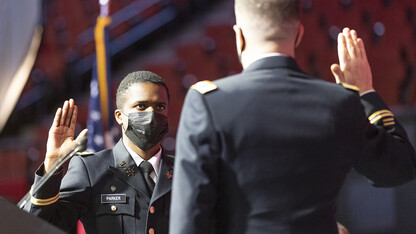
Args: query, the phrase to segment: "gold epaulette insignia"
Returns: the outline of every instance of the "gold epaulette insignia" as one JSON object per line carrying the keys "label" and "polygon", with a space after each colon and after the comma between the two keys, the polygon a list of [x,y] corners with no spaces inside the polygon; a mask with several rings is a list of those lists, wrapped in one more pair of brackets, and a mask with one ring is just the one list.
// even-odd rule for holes
{"label": "gold epaulette insignia", "polygon": [[347,83],[342,82],[338,84],[342,85],[344,88],[351,90],[358,92],[359,92],[359,88],[353,85],[351,85]]}
{"label": "gold epaulette insignia", "polygon": [[194,89],[202,94],[203,94],[216,90],[218,88],[213,82],[206,80],[205,81],[201,81],[191,86],[191,89]]}
{"label": "gold epaulette insignia", "polygon": [[89,151],[85,151],[81,152],[77,152],[76,155],[84,157],[89,156],[95,154],[93,152]]}

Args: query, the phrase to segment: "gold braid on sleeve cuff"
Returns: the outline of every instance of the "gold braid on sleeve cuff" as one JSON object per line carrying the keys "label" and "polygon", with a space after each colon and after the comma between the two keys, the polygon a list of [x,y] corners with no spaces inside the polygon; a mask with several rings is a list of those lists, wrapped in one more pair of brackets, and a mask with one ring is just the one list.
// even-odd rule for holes
{"label": "gold braid on sleeve cuff", "polygon": [[369,116],[368,118],[371,124],[375,124],[378,122],[376,121],[382,120],[382,125],[385,126],[395,125],[394,114],[389,110],[381,110],[379,111],[378,111]]}
{"label": "gold braid on sleeve cuff", "polygon": [[31,203],[38,206],[44,206],[52,204],[56,202],[57,201],[58,201],[60,194],[58,193],[57,195],[51,198],[45,199],[38,199],[34,197],[33,196],[32,194],[31,198]]}

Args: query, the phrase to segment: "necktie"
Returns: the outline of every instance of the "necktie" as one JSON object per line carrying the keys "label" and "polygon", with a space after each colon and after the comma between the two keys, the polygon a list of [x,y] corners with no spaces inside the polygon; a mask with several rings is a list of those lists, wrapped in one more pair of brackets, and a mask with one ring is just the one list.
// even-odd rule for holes
{"label": "necktie", "polygon": [[154,169],[150,162],[144,161],[142,161],[139,166],[139,169],[142,174],[144,179],[146,183],[147,188],[150,195],[152,195],[155,185],[155,183],[149,175],[154,171]]}

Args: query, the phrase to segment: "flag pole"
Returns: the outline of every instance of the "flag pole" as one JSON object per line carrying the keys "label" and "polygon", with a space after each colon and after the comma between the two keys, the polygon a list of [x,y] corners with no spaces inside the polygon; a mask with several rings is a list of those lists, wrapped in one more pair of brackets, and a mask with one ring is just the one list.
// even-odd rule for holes
{"label": "flag pole", "polygon": [[[102,119],[103,129],[104,136],[108,135],[110,123],[110,102],[109,97],[111,96],[109,86],[110,85],[109,80],[109,57],[107,45],[106,38],[106,29],[111,22],[109,15],[109,8],[110,0],[100,0],[100,15],[97,20],[97,24],[95,30],[96,56],[97,72],[99,88],[101,108]],[[105,140],[106,144],[105,145],[109,146],[107,138]]]}
{"label": "flag pole", "polygon": [[109,8],[110,0],[99,0],[100,8],[100,16],[105,17],[107,17],[109,14]]}
{"label": "flag pole", "polygon": [[[106,145],[111,144],[108,136],[108,140],[105,139],[108,134],[109,129],[108,128],[109,123],[108,116],[109,110],[108,91],[107,76],[108,76],[107,72],[108,62],[106,58],[107,56],[105,48],[104,28],[112,22],[109,18],[109,10],[110,0],[99,0],[100,12],[94,32],[95,41],[96,45],[96,62],[98,79],[97,79],[99,87],[95,87],[99,90],[100,95],[101,113],[102,116],[105,115],[101,127],[102,132],[104,135],[104,142],[109,142],[102,145]],[[77,234],[86,234],[85,230],[81,222],[78,220],[77,227]],[[91,99],[90,102],[89,118],[88,123],[94,126],[93,120],[90,120],[91,116]],[[89,134],[93,134],[88,137],[93,138],[94,134],[92,133],[97,130],[95,128],[94,131],[90,131]],[[91,142],[88,144],[92,144],[92,140],[90,138]]]}
{"label": "flag pole", "polygon": [[100,10],[94,30],[95,46],[95,60],[93,64],[90,92],[89,115],[87,122],[88,134],[88,151],[97,152],[107,148],[113,147],[114,143],[111,132],[112,121],[111,106],[111,76],[109,46],[109,26],[111,22],[111,19],[109,10],[110,0],[99,0]]}

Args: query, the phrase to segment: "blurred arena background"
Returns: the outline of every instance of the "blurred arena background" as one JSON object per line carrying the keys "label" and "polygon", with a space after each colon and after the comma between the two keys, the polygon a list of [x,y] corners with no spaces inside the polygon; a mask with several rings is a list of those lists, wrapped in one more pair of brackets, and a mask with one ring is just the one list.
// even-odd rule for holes
{"label": "blurred arena background", "polygon": [[[170,90],[171,96],[169,119],[170,130],[163,142],[164,148],[174,154],[176,132],[184,96],[191,85],[201,80],[213,80],[241,71],[236,52],[232,26],[234,22],[233,0],[112,0],[110,6],[110,29],[109,54],[111,58],[111,101],[115,96],[115,91],[121,79],[130,72],[138,70],[149,70],[164,78]],[[99,11],[98,0],[44,0],[38,2],[40,24],[43,28],[39,49],[26,83],[22,83],[22,91],[12,112],[0,134],[0,195],[15,203],[28,191],[33,180],[33,173],[43,160],[48,132],[55,110],[68,98],[74,98],[79,108],[78,131],[86,127],[90,94],[90,83],[95,51],[94,28]],[[296,52],[296,58],[301,68],[306,72],[320,77],[325,80],[333,82],[329,66],[337,61],[336,42],[337,34],[346,26],[356,29],[366,45],[367,53],[372,69],[375,87],[402,123],[416,147],[416,86],[415,82],[416,50],[416,0],[302,0],[302,20],[305,27],[305,34],[302,42]],[[377,234],[416,233],[416,198],[416,182],[390,189],[374,188],[356,173],[351,172],[340,195],[337,219],[353,233]],[[23,2],[6,4],[6,0],[0,3],[0,26],[13,25],[13,21],[6,17],[10,6],[18,14],[34,13]],[[11,56],[0,56],[0,68],[4,69]],[[120,130],[115,127],[114,136],[120,136]],[[11,100],[3,96],[2,103]],[[6,48],[0,48],[0,52],[7,52]],[[0,34],[1,39],[6,34]]]}

